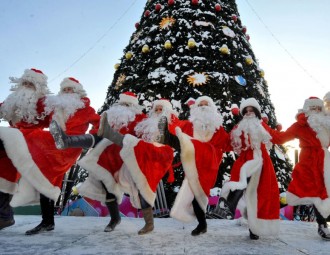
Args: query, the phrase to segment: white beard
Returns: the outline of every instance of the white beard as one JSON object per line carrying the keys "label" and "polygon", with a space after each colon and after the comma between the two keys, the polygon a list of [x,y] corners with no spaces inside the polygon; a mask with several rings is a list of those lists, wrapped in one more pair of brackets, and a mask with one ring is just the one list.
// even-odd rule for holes
{"label": "white beard", "polygon": [[141,137],[144,141],[151,142],[157,142],[159,138],[160,134],[158,127],[158,125],[159,121],[162,116],[161,114],[159,115],[153,114],[139,123],[137,125],[135,128],[135,133],[136,131],[137,136]]}
{"label": "white beard", "polygon": [[270,135],[264,128],[261,124],[261,121],[255,116],[244,116],[238,125],[236,129],[232,131],[231,135],[232,141],[232,145],[236,154],[240,154],[242,147],[241,135],[244,134],[244,140],[246,148],[243,149],[249,148],[254,149],[260,149],[261,142],[265,144],[268,150],[271,148],[272,144],[270,141],[271,137]]}
{"label": "white beard", "polygon": [[203,141],[207,141],[211,139],[214,133],[217,129],[219,129],[222,124],[222,118],[220,114],[214,109],[208,106],[199,106],[201,107],[196,107],[191,109],[189,120],[193,123],[194,132],[194,136],[197,135],[195,138],[201,139]]}
{"label": "white beard", "polygon": [[60,94],[56,96],[48,96],[45,101],[46,106],[45,109],[46,113],[49,114],[52,112],[54,113],[52,119],[58,122],[64,131],[65,130],[66,130],[65,124],[69,118],[73,116],[79,108],[80,109],[81,109],[85,107],[85,105],[78,94],[74,93],[69,93],[65,94]]}
{"label": "white beard", "polygon": [[12,123],[14,125],[20,121],[24,121],[28,123],[38,124],[37,118],[42,117],[43,116],[38,116],[37,107],[37,102],[42,96],[36,91],[22,86],[8,96],[5,100],[1,106],[0,111],[0,116],[7,121]]}
{"label": "white beard", "polygon": [[120,105],[114,105],[107,110],[107,115],[109,123],[109,125],[117,131],[119,131],[121,128],[126,127],[130,124],[129,123],[135,120],[137,112],[136,111],[133,107],[128,107]]}
{"label": "white beard", "polygon": [[322,113],[309,112],[309,116],[307,120],[308,123],[310,127],[314,130],[317,135],[317,137],[320,141],[322,146],[327,148],[329,146],[330,142],[330,117],[325,115],[321,112]]}

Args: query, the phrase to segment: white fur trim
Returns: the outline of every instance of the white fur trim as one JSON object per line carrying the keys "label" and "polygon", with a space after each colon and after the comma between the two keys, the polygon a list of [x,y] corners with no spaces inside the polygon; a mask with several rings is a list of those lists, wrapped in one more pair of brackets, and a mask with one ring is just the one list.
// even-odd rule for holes
{"label": "white fur trim", "polygon": [[39,192],[56,202],[60,194],[60,189],[52,184],[42,173],[32,158],[27,145],[24,137],[18,129],[5,127],[0,127],[0,132],[1,138],[3,142],[8,156],[11,160],[13,164],[23,177],[28,182]]}
{"label": "white fur trim", "polygon": [[324,109],[324,104],[322,100],[318,98],[310,98],[312,99],[308,98],[310,99],[306,99],[303,106],[303,110],[304,112],[308,112],[310,111],[309,107],[313,106],[317,106],[322,107],[323,111]]}
{"label": "white fur trim", "polygon": [[188,223],[193,221],[197,219],[196,218],[192,204],[193,198],[194,200],[194,195],[189,185],[187,178],[184,178],[184,179],[181,186],[179,191],[175,199],[173,207],[171,209],[170,215],[171,217],[183,222]]}
{"label": "white fur trim", "polygon": [[121,151],[120,152],[121,157],[127,167],[127,172],[128,170],[137,188],[140,192],[143,198],[152,206],[153,206],[155,201],[156,195],[156,193],[152,191],[145,176],[142,172],[138,164],[136,157],[135,158],[134,148],[138,143],[140,140],[137,138],[131,135],[127,134],[124,138],[123,143],[123,147]]}
{"label": "white fur trim", "polygon": [[195,159],[195,150],[192,142],[190,137],[184,133],[182,131],[178,126],[175,129],[177,137],[179,138],[181,150],[181,160],[186,177],[190,187],[193,193],[195,198],[202,209],[205,213],[208,203],[208,197],[205,193],[199,181],[198,173],[196,164]]}
{"label": "white fur trim", "polygon": [[201,101],[207,101],[209,105],[209,106],[216,107],[214,103],[213,99],[207,96],[200,96],[202,97],[198,97],[195,102],[196,107],[197,106],[199,105]]}
{"label": "white fur trim", "polygon": [[163,99],[158,99],[160,100],[155,100],[153,103],[153,108],[155,108],[155,106],[160,105],[168,109],[169,110],[173,110],[172,105],[170,102],[170,101]]}
{"label": "white fur trim", "polygon": [[[10,203],[11,207],[16,207],[24,205],[32,205],[39,204],[40,198],[40,193],[25,179],[27,178],[22,177],[19,182],[18,189],[18,191],[14,194]],[[55,203],[57,200],[56,198]]]}
{"label": "white fur trim", "polygon": [[261,109],[259,104],[255,98],[249,98],[247,99],[242,99],[240,107],[240,111],[241,115],[244,109],[245,108],[249,106],[251,106],[255,108],[261,113]]}
{"label": "white fur trim", "polygon": [[87,179],[79,186],[77,188],[78,192],[82,195],[89,198],[105,203],[106,199],[106,192],[101,183],[101,181],[95,179],[93,176],[89,175]]}
{"label": "white fur trim", "polygon": [[[99,142],[95,148],[89,151],[90,152],[77,162],[80,166],[88,171],[90,177],[98,181],[102,181],[105,186],[109,192],[115,195],[117,199],[117,203],[120,204],[123,197],[123,193],[119,185],[109,171],[98,164],[98,159],[99,161],[100,156],[107,147],[113,143],[105,138]],[[90,180],[88,185],[95,185],[95,192],[100,191],[96,183]],[[103,198],[103,191],[97,195],[95,193],[94,197],[95,199],[98,195],[100,199],[104,199]],[[80,189],[87,197],[87,191],[84,191],[84,187],[80,187]],[[100,201],[104,202],[101,200]]]}
{"label": "white fur trim", "polygon": [[18,187],[17,183],[11,182],[3,178],[0,178],[0,191],[5,193],[14,194],[16,192],[17,192]]}
{"label": "white fur trim", "polygon": [[138,105],[138,101],[137,97],[136,97],[122,93],[122,94],[119,95],[119,99],[118,103],[130,103],[134,105]]}

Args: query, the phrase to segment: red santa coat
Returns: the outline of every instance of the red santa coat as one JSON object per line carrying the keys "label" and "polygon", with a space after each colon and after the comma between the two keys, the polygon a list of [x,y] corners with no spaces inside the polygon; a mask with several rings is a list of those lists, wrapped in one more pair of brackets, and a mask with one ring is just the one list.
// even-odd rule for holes
{"label": "red santa coat", "polygon": [[224,152],[233,150],[232,149],[229,136],[222,126],[207,138],[207,141],[200,141],[198,135],[194,132],[193,125],[190,121],[177,121],[172,125],[170,125],[170,132],[173,132],[174,125],[176,127],[176,133],[180,141],[181,153],[181,159],[185,176],[184,181],[177,196],[173,207],[171,211],[171,216],[179,220],[186,222],[192,221],[195,217],[191,203],[194,198],[196,199],[202,209],[205,211],[208,204],[208,198],[210,194],[210,189],[214,187],[223,155]]}
{"label": "red santa coat", "polygon": [[[16,168],[13,164],[11,159],[7,155],[6,151],[11,144],[17,144],[15,140],[11,134],[14,134],[14,138],[17,131],[10,130],[6,127],[1,127],[0,132],[0,138],[4,144],[5,150],[0,151],[0,163],[2,171],[0,171],[0,191],[11,194],[15,193],[17,190],[17,183],[20,177],[20,175]],[[36,108],[37,108],[38,117],[36,119],[37,123],[29,123],[25,121],[21,121],[15,124],[15,127],[20,129],[23,132],[27,133],[31,132],[35,129],[42,129],[48,126],[49,121],[49,117],[44,115],[44,103],[45,97],[38,99]]]}
{"label": "red santa coat", "polygon": [[277,141],[279,143],[284,143],[295,138],[299,140],[299,146],[301,150],[299,156],[299,161],[294,167],[292,175],[292,180],[289,185],[287,193],[287,201],[289,205],[314,204],[323,217],[328,217],[330,213],[330,155],[328,150],[329,144],[329,132],[326,128],[320,129],[317,133],[310,127],[304,114],[297,115],[297,122],[292,125],[284,132],[273,132],[273,136]]}
{"label": "red santa coat", "polygon": [[[76,161],[82,150],[79,148],[72,148],[64,150],[60,150],[56,149],[54,141],[49,131],[44,131],[40,129],[36,129],[28,133],[22,132],[14,137],[19,142],[13,145],[19,149],[9,155],[14,165],[21,174],[21,179],[19,183],[18,191],[14,195],[11,204],[13,206],[18,206],[39,200],[39,192],[51,199],[56,201],[60,193],[60,189],[64,175]],[[97,132],[100,117],[91,106],[88,98],[83,98],[86,107],[77,110],[73,116],[66,121],[66,127],[67,133],[76,135],[84,134],[87,130],[90,123],[94,126],[90,133]]]}
{"label": "red santa coat", "polygon": [[[248,224],[252,232],[258,235],[277,235],[279,232],[279,194],[278,185],[274,168],[272,162],[265,144],[261,143],[260,148],[252,150],[250,146],[246,146],[245,141],[244,134],[241,135],[242,147],[241,153],[234,163],[230,173],[231,175],[230,181],[224,184],[221,194],[225,199],[230,191],[246,189],[245,194],[247,208]],[[263,122],[261,122],[262,126],[269,132],[272,130]],[[250,177],[249,184],[246,180]]]}
{"label": "red santa coat", "polygon": [[[103,183],[109,192],[113,193],[116,197],[119,204],[122,202],[123,191],[118,183],[118,174],[123,165],[123,161],[120,155],[120,151],[122,148],[107,139],[103,139],[86,155],[77,163],[89,172],[89,178],[78,188],[79,192],[83,195],[99,201],[105,202],[105,196],[106,194],[102,184]],[[122,135],[129,134],[135,135],[135,126],[147,116],[144,113],[136,115],[135,119],[126,126],[121,128],[119,131]]]}

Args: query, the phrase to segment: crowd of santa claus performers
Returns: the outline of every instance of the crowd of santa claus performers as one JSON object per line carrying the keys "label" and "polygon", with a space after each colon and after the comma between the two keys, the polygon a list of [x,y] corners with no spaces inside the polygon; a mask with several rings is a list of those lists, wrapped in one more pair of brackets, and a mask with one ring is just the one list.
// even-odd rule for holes
{"label": "crowd of santa claus performers", "polygon": [[90,101],[81,83],[73,77],[66,77],[60,84],[58,95],[51,95],[47,85],[47,77],[41,70],[27,68],[20,78],[10,78],[13,84],[10,95],[0,105],[0,117],[10,123],[9,127],[0,127],[0,230],[15,225],[13,207],[31,204],[40,203],[42,219],[40,224],[27,231],[26,236],[54,230],[54,204],[59,196],[64,175],[77,160],[84,147],[89,152],[76,163],[88,171],[88,177],[78,189],[81,195],[103,202],[109,210],[110,221],[103,231],[112,232],[121,221],[119,207],[124,194],[128,194],[132,205],[142,211],[145,224],[137,233],[142,235],[152,232],[154,228],[153,206],[155,202],[157,186],[167,173],[169,183],[175,179],[172,166],[174,151],[179,154],[184,174],[184,179],[171,209],[170,216],[182,222],[189,222],[197,219],[198,225],[190,234],[196,237],[207,232],[206,210],[210,191],[215,184],[224,152],[234,151],[237,157],[230,171],[230,180],[224,183],[218,205],[213,213],[224,219],[233,219],[238,202],[244,198],[245,207],[241,214],[247,219],[250,239],[257,240],[261,236],[278,236],[280,224],[279,191],[274,168],[268,151],[275,144],[281,144],[298,138],[301,150],[298,163],[294,167],[286,197],[288,205],[313,204],[318,225],[318,234],[325,240],[330,240],[330,234],[326,220],[330,213],[330,157],[328,148],[330,143],[330,91],[322,99],[315,97],[307,98],[296,116],[296,121],[285,131],[273,129],[268,125],[261,106],[255,98],[242,98],[239,109],[242,118],[229,133],[222,125],[222,117],[211,97],[201,96],[190,105],[190,117],[186,120],[181,120],[168,99],[159,98],[154,101],[149,112],[145,114],[136,94],[127,91],[120,94],[118,101],[100,116],[90,105]]}

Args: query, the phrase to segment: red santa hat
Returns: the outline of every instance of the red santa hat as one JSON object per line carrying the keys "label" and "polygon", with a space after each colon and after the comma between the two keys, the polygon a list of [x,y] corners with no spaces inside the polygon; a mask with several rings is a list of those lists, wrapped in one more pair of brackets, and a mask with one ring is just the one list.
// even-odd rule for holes
{"label": "red santa hat", "polygon": [[42,93],[43,94],[49,94],[50,92],[47,86],[47,81],[48,77],[40,70],[33,68],[29,69],[26,69],[23,74],[20,78],[10,77],[9,78],[11,81],[11,83],[16,83],[16,85],[12,86],[11,91],[16,91],[18,88],[22,86],[22,82],[27,81],[33,83],[35,86],[37,91]]}
{"label": "red santa hat", "polygon": [[303,111],[305,112],[309,112],[310,111],[310,107],[317,106],[322,108],[323,110],[324,108],[324,104],[322,100],[317,97],[312,96],[305,100],[303,107]]}
{"label": "red santa hat", "polygon": [[190,98],[184,103],[190,107],[195,104],[196,100],[195,99],[190,97]]}
{"label": "red santa hat", "polygon": [[124,92],[119,95],[119,99],[118,103],[127,103],[135,105],[138,105],[138,99],[135,93],[131,92]]}
{"label": "red santa hat", "polygon": [[82,97],[85,97],[87,94],[85,90],[83,88],[82,84],[76,79],[72,77],[66,77],[68,78],[64,78],[60,85],[60,93],[63,93],[63,89],[66,88],[72,88],[74,92],[78,94]]}
{"label": "red santa hat", "polygon": [[261,112],[261,109],[259,104],[255,98],[250,98],[246,99],[242,99],[240,107],[240,112],[243,116],[243,111],[245,107],[251,106],[255,108],[260,112]]}

